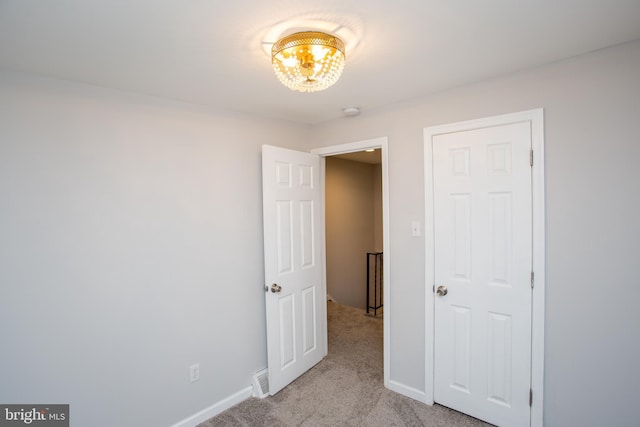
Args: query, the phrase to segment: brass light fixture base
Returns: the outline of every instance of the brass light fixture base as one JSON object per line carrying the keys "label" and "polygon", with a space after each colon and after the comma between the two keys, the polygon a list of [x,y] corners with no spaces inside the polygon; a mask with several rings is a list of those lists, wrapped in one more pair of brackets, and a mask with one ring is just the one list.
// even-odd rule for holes
{"label": "brass light fixture base", "polygon": [[343,41],[337,37],[329,34],[317,31],[307,31],[292,34],[282,38],[272,45],[272,65],[277,76],[283,84],[293,90],[304,92],[313,92],[326,89],[336,83],[344,68],[345,60],[345,47]]}

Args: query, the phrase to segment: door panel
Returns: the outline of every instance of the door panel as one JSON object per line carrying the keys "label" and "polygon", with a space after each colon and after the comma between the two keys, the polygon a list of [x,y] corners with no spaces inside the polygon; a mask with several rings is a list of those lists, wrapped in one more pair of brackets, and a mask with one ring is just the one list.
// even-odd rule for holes
{"label": "door panel", "polygon": [[466,281],[470,281],[471,253],[471,227],[470,194],[454,194],[450,196],[453,207],[453,228],[454,237],[452,241],[454,257],[454,267],[453,269],[455,277],[459,280]]}
{"label": "door panel", "polygon": [[511,394],[511,371],[510,367],[512,342],[511,316],[489,312],[489,336],[488,349],[489,353],[488,380],[488,399],[501,405],[510,406]]}
{"label": "door panel", "polygon": [[296,337],[295,328],[295,302],[294,295],[291,294],[283,297],[278,300],[278,306],[280,343],[280,368],[285,369],[290,365],[295,363],[295,349],[296,345],[295,341]]}
{"label": "door panel", "polygon": [[512,241],[511,218],[512,209],[511,204],[511,194],[507,193],[489,193],[489,254],[489,285],[496,286],[511,286]]}
{"label": "door panel", "polygon": [[528,426],[530,417],[529,398],[531,362],[531,314],[532,226],[531,171],[529,161],[531,134],[529,122],[512,124],[440,135],[433,137],[435,285],[447,287],[447,294],[435,298],[435,370],[434,397],[436,402],[495,424],[513,426]]}
{"label": "door panel", "polygon": [[471,308],[451,305],[451,309],[453,328],[453,346],[452,353],[454,365],[451,385],[455,388],[465,393],[470,393],[470,374],[471,356],[470,352],[471,344]]}
{"label": "door panel", "polygon": [[316,309],[315,311],[316,303],[316,287],[310,287],[302,291],[303,314],[302,318],[303,322],[303,354],[307,354],[315,350],[317,345]]}
{"label": "door panel", "polygon": [[283,274],[292,272],[293,260],[293,244],[292,239],[293,235],[292,212],[292,203],[288,200],[283,201],[275,201],[276,209],[277,245],[277,257],[278,273]]}
{"label": "door panel", "polygon": [[322,284],[322,268],[317,257],[321,253],[320,220],[319,156],[271,146],[263,146],[263,204],[265,265],[268,369],[269,377],[269,392],[273,395],[321,360],[326,353],[321,335],[326,329],[326,308],[324,302]]}
{"label": "door panel", "polygon": [[315,220],[314,215],[314,207],[313,200],[305,200],[300,202],[301,234],[301,268],[312,268],[315,264],[314,240],[315,236],[314,231],[314,224]]}

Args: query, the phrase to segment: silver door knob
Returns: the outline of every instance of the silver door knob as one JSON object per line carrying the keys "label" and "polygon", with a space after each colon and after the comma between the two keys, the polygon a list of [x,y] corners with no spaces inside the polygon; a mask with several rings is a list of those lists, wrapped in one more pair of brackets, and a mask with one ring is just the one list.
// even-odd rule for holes
{"label": "silver door knob", "polygon": [[438,287],[436,291],[437,294],[442,297],[443,296],[447,295],[448,291],[446,287],[442,285]]}
{"label": "silver door knob", "polygon": [[271,285],[271,292],[273,293],[277,293],[281,292],[282,289],[281,286],[274,283],[274,284]]}

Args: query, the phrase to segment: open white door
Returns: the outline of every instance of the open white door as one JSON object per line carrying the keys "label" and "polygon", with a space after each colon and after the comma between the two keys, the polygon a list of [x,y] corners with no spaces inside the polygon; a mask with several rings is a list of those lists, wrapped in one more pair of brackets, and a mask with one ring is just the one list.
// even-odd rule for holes
{"label": "open white door", "polygon": [[500,426],[530,426],[532,268],[532,188],[530,154],[532,137],[529,121],[438,135],[433,138],[433,167],[435,254],[435,374],[434,393],[436,402]]}
{"label": "open white door", "polygon": [[265,145],[262,149],[263,200],[265,275],[269,391],[272,396],[320,361],[325,356],[326,312],[325,294],[323,290],[321,252],[322,248],[321,227],[320,161],[318,155]]}

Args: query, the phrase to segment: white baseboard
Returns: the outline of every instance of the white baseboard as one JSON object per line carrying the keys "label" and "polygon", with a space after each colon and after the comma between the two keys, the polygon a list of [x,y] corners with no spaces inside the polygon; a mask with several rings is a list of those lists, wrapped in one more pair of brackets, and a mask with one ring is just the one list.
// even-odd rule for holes
{"label": "white baseboard", "polygon": [[194,427],[203,422],[215,416],[252,396],[253,387],[249,386],[222,400],[175,424],[171,427]]}
{"label": "white baseboard", "polygon": [[427,401],[425,392],[403,384],[397,382],[389,379],[388,386],[390,390],[423,403],[432,405],[433,402]]}

